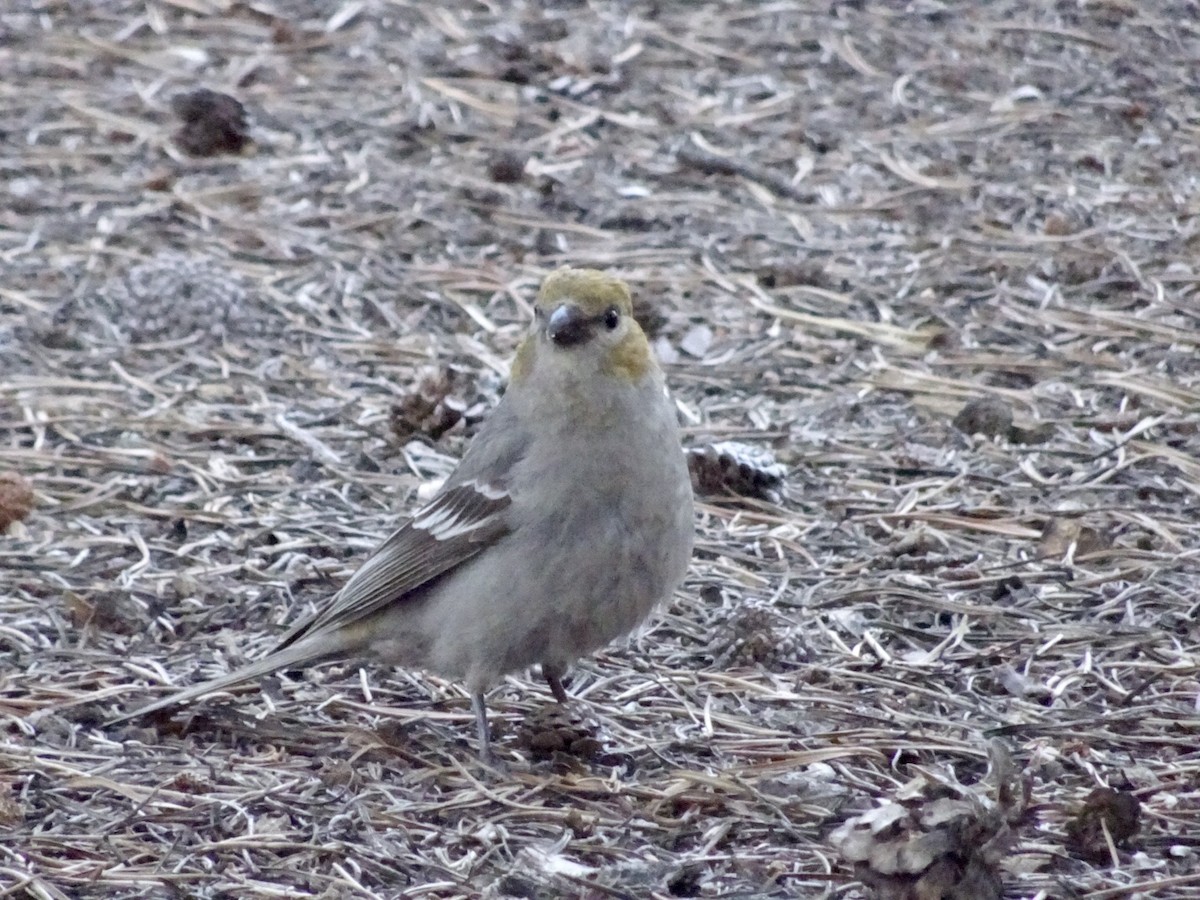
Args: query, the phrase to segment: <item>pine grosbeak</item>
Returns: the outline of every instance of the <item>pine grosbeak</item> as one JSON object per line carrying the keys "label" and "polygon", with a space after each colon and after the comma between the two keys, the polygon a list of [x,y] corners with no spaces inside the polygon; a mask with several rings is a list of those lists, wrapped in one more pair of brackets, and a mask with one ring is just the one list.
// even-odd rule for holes
{"label": "pine grosbeak", "polygon": [[633,317],[629,290],[623,282],[598,271],[563,268],[547,276],[535,302],[535,324],[516,355],[508,389],[439,493],[387,538],[322,610],[289,630],[269,655],[228,675],[188,688],[112,721],[118,722],[188,701],[271,672],[332,659],[360,659],[428,670],[463,681],[471,694],[482,756],[490,758],[484,690],[502,676],[538,663],[557,701],[568,700],[560,678],[570,663],[634,629],[681,583],[690,557],[694,530],[692,492],[673,405],[646,337]]}

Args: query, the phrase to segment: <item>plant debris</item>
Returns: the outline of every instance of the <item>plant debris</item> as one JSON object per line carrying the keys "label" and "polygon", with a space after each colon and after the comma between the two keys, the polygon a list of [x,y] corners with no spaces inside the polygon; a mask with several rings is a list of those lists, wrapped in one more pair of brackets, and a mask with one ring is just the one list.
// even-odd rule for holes
{"label": "plant debris", "polygon": [[1098,863],[1110,863],[1115,866],[1120,864],[1116,849],[1126,846],[1137,833],[1141,814],[1141,802],[1131,792],[1102,787],[1094,790],[1089,794],[1078,811],[1068,822],[1066,828],[1066,846],[1069,852],[1082,859]]}
{"label": "plant debris", "polygon": [[[0,470],[18,478],[0,560],[0,894],[89,899],[261,897],[698,896],[863,900],[884,875],[829,850],[839,827],[885,856],[914,842],[928,866],[896,869],[896,891],[998,889],[1008,897],[1094,896],[1194,900],[1200,890],[1200,725],[1200,379],[1197,10],[1190,0],[1150,3],[572,2],[48,2],[0,3],[0,268]],[[454,466],[478,420],[496,403],[544,274],[564,264],[609,268],[627,281],[677,403],[698,491],[695,556],[683,589],[641,632],[571,667],[567,707],[553,703],[536,671],[505,678],[487,699],[505,773],[477,766],[464,685],[421,672],[340,663],[280,674],[157,723],[104,727],[118,709],[253,660],[330,595]],[[984,779],[984,734],[1002,738],[1036,799],[1019,823]],[[980,397],[998,404],[982,439],[966,438],[953,420]],[[1100,784],[1141,804],[1134,831],[1127,799],[1085,801]],[[895,812],[895,831],[856,821],[870,807]]]}
{"label": "plant debris", "polygon": [[978,787],[963,787],[951,773],[941,774],[924,771],[897,790],[894,799],[845,822],[831,834],[830,841],[843,857],[854,864],[856,874],[879,900],[999,900],[1005,894],[999,866],[1017,839],[1017,827],[1029,804],[1029,783],[1012,773],[1012,764],[1005,750],[993,744],[993,783],[990,797]]}

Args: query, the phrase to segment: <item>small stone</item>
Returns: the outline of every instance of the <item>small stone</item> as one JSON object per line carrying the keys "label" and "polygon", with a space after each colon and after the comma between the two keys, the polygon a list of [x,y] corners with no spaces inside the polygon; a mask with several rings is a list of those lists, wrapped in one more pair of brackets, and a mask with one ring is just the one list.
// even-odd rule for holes
{"label": "small stone", "polygon": [[1053,213],[1047,216],[1043,224],[1043,231],[1047,236],[1058,237],[1065,236],[1073,232],[1069,221],[1064,215]]}
{"label": "small stone", "polygon": [[714,336],[712,330],[704,325],[697,325],[688,330],[688,331],[680,342],[680,350],[697,359],[704,358],[712,344]]}
{"label": "small stone", "polygon": [[1106,534],[1095,528],[1085,525],[1076,519],[1053,517],[1046,521],[1039,544],[1039,552],[1042,557],[1053,559],[1062,559],[1074,544],[1074,556],[1081,556],[1111,548],[1111,541]]}
{"label": "small stone", "polygon": [[1013,417],[1011,406],[1000,398],[988,396],[971,401],[954,417],[952,424],[960,431],[968,435],[981,434],[987,437],[1007,437],[1012,427]]}
{"label": "small stone", "polygon": [[495,151],[488,160],[488,174],[492,181],[505,184],[516,183],[523,179],[528,158],[527,154],[511,149]]}
{"label": "small stone", "polygon": [[188,155],[199,157],[240,153],[250,141],[245,110],[242,104],[231,96],[207,89],[177,95],[172,101],[172,109],[183,124],[174,136],[175,144]]}

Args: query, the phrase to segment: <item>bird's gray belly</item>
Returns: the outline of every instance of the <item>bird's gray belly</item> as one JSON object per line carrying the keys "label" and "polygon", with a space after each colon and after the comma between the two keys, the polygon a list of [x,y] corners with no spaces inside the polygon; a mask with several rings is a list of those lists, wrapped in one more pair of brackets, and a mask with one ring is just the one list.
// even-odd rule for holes
{"label": "bird's gray belly", "polygon": [[[431,637],[425,667],[484,686],[500,676],[546,660],[566,664],[605,645],[637,627],[671,588],[674,575],[663,540],[632,533],[629,512],[618,505],[606,508],[583,503],[564,516],[541,516],[524,530],[527,541],[503,539],[434,590],[426,607],[425,633]],[[538,547],[535,559],[529,548]]]}

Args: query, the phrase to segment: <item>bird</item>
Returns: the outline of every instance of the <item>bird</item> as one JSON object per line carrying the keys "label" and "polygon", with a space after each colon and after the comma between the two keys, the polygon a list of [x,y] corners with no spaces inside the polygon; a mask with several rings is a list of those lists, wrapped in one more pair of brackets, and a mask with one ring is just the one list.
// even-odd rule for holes
{"label": "bird", "polygon": [[502,676],[538,665],[556,701],[570,702],[561,679],[571,664],[633,631],[681,585],[690,561],[695,530],[692,489],[675,408],[653,350],[633,314],[631,293],[625,281],[600,270],[563,267],[546,276],[534,300],[532,325],[514,357],[507,388],[441,489],[385,539],[322,608],[289,629],[266,656],[230,673],[184,689],[108,721],[113,725],[183,704],[282,669],[291,670],[333,660],[372,662],[428,671],[462,682],[470,694],[481,759],[494,763],[484,692]]}

